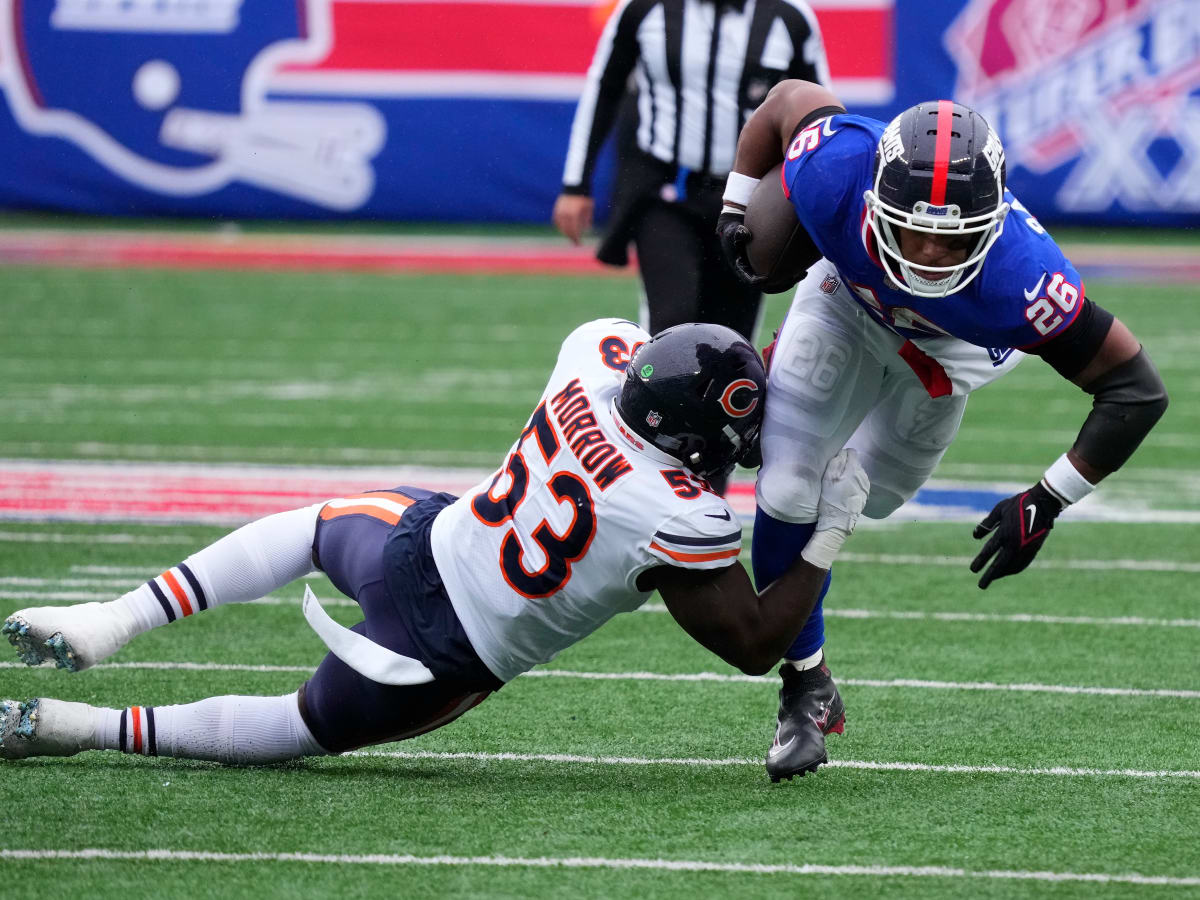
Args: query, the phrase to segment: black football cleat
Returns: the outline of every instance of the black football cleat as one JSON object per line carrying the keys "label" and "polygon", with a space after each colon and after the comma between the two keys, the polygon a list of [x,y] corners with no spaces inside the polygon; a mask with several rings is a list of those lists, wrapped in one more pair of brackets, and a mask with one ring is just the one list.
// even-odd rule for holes
{"label": "black football cleat", "polygon": [[766,759],[767,774],[773,782],[816,771],[819,766],[828,762],[824,735],[844,732],[845,708],[828,668],[823,660],[817,667],[799,671],[787,662],[780,667],[779,673],[783,679],[775,737]]}

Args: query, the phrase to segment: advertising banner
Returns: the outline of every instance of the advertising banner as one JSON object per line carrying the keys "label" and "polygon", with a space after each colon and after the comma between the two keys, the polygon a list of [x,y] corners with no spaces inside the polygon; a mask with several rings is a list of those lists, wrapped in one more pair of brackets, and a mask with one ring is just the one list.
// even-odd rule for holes
{"label": "advertising banner", "polygon": [[[12,209],[47,209],[106,214],[286,219],[335,218],[423,221],[546,222],[559,185],[570,124],[597,38],[612,6],[583,0],[17,0],[0,0],[0,205]],[[814,0],[837,93],[853,111],[887,118],[914,102],[947,95],[976,106],[1000,129],[1006,144],[1013,188],[1047,221],[1194,225],[1200,216],[1200,0]],[[609,187],[607,166],[597,177],[598,194]]]}

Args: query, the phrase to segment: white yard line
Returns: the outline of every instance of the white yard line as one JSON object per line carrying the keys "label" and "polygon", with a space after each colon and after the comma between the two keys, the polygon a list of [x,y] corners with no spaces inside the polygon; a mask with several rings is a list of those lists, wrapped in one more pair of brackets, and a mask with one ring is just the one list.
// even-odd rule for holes
{"label": "white yard line", "polygon": [[[1093,559],[1061,560],[1039,557],[1036,564],[1038,568],[1047,569],[1106,571],[1177,572],[1200,573],[1200,562],[1147,559]],[[868,564],[955,567],[968,567],[973,556],[944,556],[913,554],[877,554],[848,551],[838,554],[838,562],[851,562]]]}
{"label": "white yard line", "polygon": [[[1037,563],[1039,568],[1098,571],[1129,571],[1175,573],[1200,573],[1200,562],[1153,559],[1084,559],[1058,560],[1039,556]],[[974,557],[912,554],[885,554],[844,551],[838,555],[838,561],[868,564],[933,566],[959,568],[968,566]],[[152,571],[153,567],[141,566],[72,566],[71,571],[78,574],[151,576],[163,570]]]}
{"label": "white yard line", "polygon": [[[540,754],[422,751],[352,751],[345,756],[367,756],[414,760],[470,760],[490,762],[537,762],[629,766],[728,767],[736,766],[762,766],[762,758],[695,758],[594,756],[573,754]],[[827,765],[832,768],[876,771],[921,772],[937,774],[988,774],[1065,777],[1111,777],[1200,779],[1200,770],[1150,770],[1061,767],[1035,767],[944,765],[903,762],[887,762],[848,760],[831,760]]]}
{"label": "white yard line", "polygon": [[810,864],[738,863],[697,860],[678,860],[645,858],[458,856],[449,855],[419,856],[404,854],[338,854],[253,852],[241,853],[155,849],[124,851],[101,849],[62,850],[50,849],[0,849],[0,858],[12,860],[89,860],[153,862],[283,863],[390,866],[453,866],[511,868],[640,870],[679,872],[712,872],[760,875],[835,876],[1008,880],[1046,882],[1083,882],[1103,884],[1128,884],[1190,887],[1200,885],[1200,876],[1181,877],[1135,873],[1059,872],[1011,870],[975,870],[937,866],[825,865]]}
{"label": "white yard line", "polygon": [[0,530],[0,542],[34,543],[95,544],[131,545],[157,545],[186,546],[199,545],[212,538],[186,534],[174,535],[149,534],[48,532],[44,531],[24,532]]}
{"label": "white yard line", "polygon": [[[899,611],[855,608],[841,609],[825,608],[824,614],[827,618],[958,622],[1006,624],[1066,625],[1123,627],[1200,628],[1200,619],[1127,616],[1106,617],[1053,615],[1029,613],[996,614],[953,611]],[[108,601],[168,568],[97,567],[72,567],[76,570],[89,570],[99,574],[114,574],[128,570],[128,577],[90,578],[40,578],[20,576],[0,577],[0,601],[39,601],[44,604]],[[252,602],[267,605],[299,605],[301,597],[299,590],[288,590]],[[321,600],[327,606],[355,607],[358,603],[346,597],[334,595]],[[639,613],[667,613],[664,603],[652,602],[637,608]],[[83,591],[64,588],[105,588],[109,590]],[[4,588],[25,588],[25,590],[8,590]]]}
{"label": "white yard line", "polygon": [[[957,612],[901,611],[859,609],[836,609],[824,608],[823,613],[826,618],[904,620],[1020,624],[1082,625],[1101,626],[1192,628],[1200,628],[1200,620],[1183,618],[1165,619],[1125,616],[1116,617],[1064,616],[1025,613],[999,614]],[[638,608],[637,612],[664,613],[668,611],[663,603],[648,603]]]}
{"label": "white yard line", "polygon": [[[1176,699],[1200,699],[1200,690],[1162,689],[1044,684],[1036,683],[955,682],[918,679],[873,679],[838,677],[838,685],[877,688],[901,688],[921,690],[949,690],[1133,697],[1156,697]],[[585,680],[772,685],[777,683],[774,676],[757,676],[715,673],[592,672],[548,669],[534,669],[520,676],[527,678],[564,678]],[[285,666],[227,663],[146,661],[142,662],[101,663],[89,671],[160,670],[266,672],[312,672],[317,662],[307,666]],[[0,662],[0,669],[26,668],[21,662]]]}
{"label": "white yard line", "polygon": [[[990,682],[958,682],[910,679],[868,679],[837,677],[838,685],[880,688],[898,688],[941,690],[957,690],[1116,696],[1165,697],[1180,699],[1200,699],[1200,690],[1146,689],[1041,684],[1035,683],[1005,684]],[[774,676],[758,676],[712,673],[681,673],[671,674],[644,672],[616,673],[591,672],[545,669],[535,669],[525,673],[523,677],[571,678],[589,680],[742,683],[777,683]]]}

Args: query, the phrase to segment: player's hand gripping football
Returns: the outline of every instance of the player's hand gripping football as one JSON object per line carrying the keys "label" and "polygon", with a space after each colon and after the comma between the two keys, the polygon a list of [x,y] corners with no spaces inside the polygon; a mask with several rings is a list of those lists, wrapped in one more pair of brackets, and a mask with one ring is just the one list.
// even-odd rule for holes
{"label": "player's hand gripping football", "polygon": [[986,589],[993,580],[1023,571],[1034,559],[1052,528],[1055,519],[1064,507],[1040,482],[1028,490],[1000,501],[974,529],[973,536],[977,540],[991,535],[970,565],[970,572],[979,573],[991,559],[991,563],[980,579],[979,588]]}
{"label": "player's hand gripping football", "polygon": [[757,274],[749,261],[746,250],[746,246],[752,238],[752,234],[744,223],[746,213],[726,207],[721,213],[717,221],[716,232],[719,238],[723,255],[727,264],[733,271],[740,281],[749,286],[757,286],[766,282],[767,276]]}

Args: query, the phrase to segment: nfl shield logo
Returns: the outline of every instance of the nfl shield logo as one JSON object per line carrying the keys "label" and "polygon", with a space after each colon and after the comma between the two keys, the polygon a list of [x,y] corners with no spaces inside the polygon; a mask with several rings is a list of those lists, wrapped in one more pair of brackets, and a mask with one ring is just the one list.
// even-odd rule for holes
{"label": "nfl shield logo", "polygon": [[660,424],[662,420],[662,416],[656,411],[651,410],[646,416],[646,423],[653,428],[657,428]]}
{"label": "nfl shield logo", "polygon": [[824,278],[819,288],[823,293],[831,294],[839,287],[839,279],[832,274],[827,274]]}

